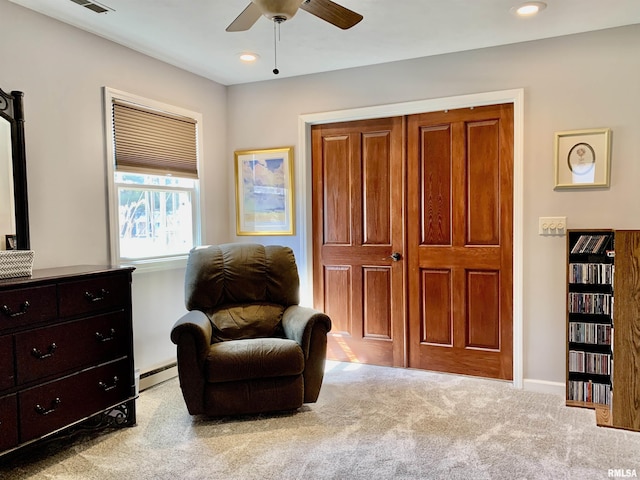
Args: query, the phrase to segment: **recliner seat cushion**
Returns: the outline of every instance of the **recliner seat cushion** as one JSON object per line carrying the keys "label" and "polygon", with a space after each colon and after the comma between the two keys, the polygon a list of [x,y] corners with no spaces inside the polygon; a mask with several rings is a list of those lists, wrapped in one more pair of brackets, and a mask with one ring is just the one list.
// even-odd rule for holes
{"label": "recliner seat cushion", "polygon": [[207,382],[214,383],[235,381],[269,377],[282,377],[300,375],[304,369],[304,355],[298,343],[292,340],[277,338],[262,338],[258,339],[233,340],[211,344],[205,365],[205,375]]}

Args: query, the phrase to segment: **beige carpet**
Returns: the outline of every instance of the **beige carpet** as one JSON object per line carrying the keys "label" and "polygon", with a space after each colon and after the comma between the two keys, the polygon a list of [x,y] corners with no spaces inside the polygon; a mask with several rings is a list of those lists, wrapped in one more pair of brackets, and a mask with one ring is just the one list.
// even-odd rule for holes
{"label": "beige carpet", "polygon": [[566,407],[562,397],[515,390],[507,383],[408,370],[329,362],[319,401],[295,413],[211,420],[187,415],[176,379],[142,392],[138,404],[138,423],[135,427],[49,444],[12,460],[0,468],[1,479],[172,479],[493,479],[609,479],[609,469],[633,470],[640,476],[640,434],[596,427],[593,411]]}

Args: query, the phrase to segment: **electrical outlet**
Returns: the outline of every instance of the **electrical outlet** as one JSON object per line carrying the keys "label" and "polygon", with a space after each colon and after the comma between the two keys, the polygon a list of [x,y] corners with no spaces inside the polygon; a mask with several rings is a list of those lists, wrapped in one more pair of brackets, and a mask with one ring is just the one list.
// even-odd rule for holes
{"label": "electrical outlet", "polygon": [[547,235],[562,236],[566,234],[566,217],[539,217],[539,235]]}

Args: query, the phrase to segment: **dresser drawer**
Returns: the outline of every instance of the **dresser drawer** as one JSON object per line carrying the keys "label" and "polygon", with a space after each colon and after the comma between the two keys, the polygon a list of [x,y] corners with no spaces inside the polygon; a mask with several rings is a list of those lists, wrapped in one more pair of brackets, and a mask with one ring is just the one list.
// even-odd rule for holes
{"label": "dresser drawer", "polygon": [[4,336],[0,338],[0,391],[15,386],[14,360],[13,336]]}
{"label": "dresser drawer", "polygon": [[128,358],[120,361],[83,371],[77,374],[52,382],[19,392],[20,434],[20,441],[24,442],[37,438],[127,400],[132,394],[132,380],[130,372],[131,367]]}
{"label": "dresser drawer", "polygon": [[43,322],[51,319],[55,319],[57,315],[57,306],[56,289],[55,285],[44,286],[0,291],[0,332],[12,328],[26,326]]}
{"label": "dresser drawer", "polygon": [[95,316],[75,321],[32,330],[15,335],[17,374],[17,381],[19,385],[51,375],[105,362],[127,354],[131,333],[131,329],[127,314],[123,311]]}
{"label": "dresser drawer", "polygon": [[63,318],[110,309],[123,308],[130,304],[130,286],[127,275],[110,275],[85,279],[79,281],[62,283],[58,284],[59,302],[59,316]]}
{"label": "dresser drawer", "polygon": [[18,433],[17,410],[17,399],[15,394],[0,398],[0,451],[14,447],[18,444]]}

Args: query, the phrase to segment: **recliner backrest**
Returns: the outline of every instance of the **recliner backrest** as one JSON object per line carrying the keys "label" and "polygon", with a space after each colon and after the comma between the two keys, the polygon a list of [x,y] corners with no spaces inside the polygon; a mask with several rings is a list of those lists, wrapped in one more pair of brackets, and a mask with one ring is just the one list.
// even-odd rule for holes
{"label": "recliner backrest", "polygon": [[187,310],[199,310],[210,313],[227,305],[238,305],[254,303],[270,303],[286,306],[299,304],[299,278],[293,251],[288,247],[241,243],[226,244],[197,247],[191,250],[188,260],[185,278],[185,301]]}

